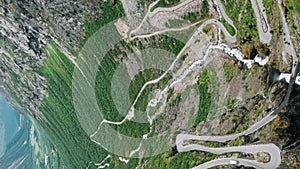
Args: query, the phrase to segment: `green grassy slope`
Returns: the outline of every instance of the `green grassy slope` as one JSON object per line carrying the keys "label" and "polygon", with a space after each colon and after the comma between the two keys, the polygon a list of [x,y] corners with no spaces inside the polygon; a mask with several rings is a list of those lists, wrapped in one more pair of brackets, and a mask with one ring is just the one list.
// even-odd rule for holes
{"label": "green grassy slope", "polygon": [[298,0],[294,0],[296,12],[300,13],[300,1]]}
{"label": "green grassy slope", "polygon": [[[40,124],[50,138],[53,143],[58,150],[65,164],[69,168],[85,168],[90,161],[98,162],[104,159],[108,153],[103,149],[90,140],[89,136],[87,136],[81,127],[74,111],[72,96],[71,82],[74,66],[66,56],[57,49],[52,41],[49,48],[48,46],[45,51],[48,56],[48,58],[44,65],[38,72],[47,79],[48,86],[47,90],[48,96],[44,99],[40,109],[46,120],[46,122],[41,121]],[[115,5],[108,7],[109,2],[108,1],[103,4],[104,15],[94,22],[89,22],[84,25],[87,38],[91,36],[100,28],[106,24],[124,15],[124,11],[122,6],[121,1],[117,1]],[[81,45],[83,46],[86,40],[83,40]]]}
{"label": "green grassy slope", "polygon": [[[73,105],[71,86],[74,66],[68,58],[56,48],[55,44],[51,42],[49,47],[47,47],[45,51],[49,56],[43,67],[38,72],[47,79],[48,86],[47,91],[48,94],[44,100],[40,109],[47,121],[40,123],[61,155],[66,166],[73,168],[83,168],[87,166],[90,161],[98,162],[105,158],[108,153],[103,149],[90,140],[83,130],[76,116]],[[119,63],[113,58],[123,53],[123,57],[126,57],[125,53],[116,47],[109,51],[102,61],[96,80],[96,94],[99,107],[102,111],[105,118],[115,121],[121,120],[123,117],[119,114],[114,105],[111,96],[111,81],[114,73]],[[160,36],[152,39],[153,43],[147,47],[161,48],[168,50],[176,54],[180,51],[184,44],[166,36]],[[133,136],[140,136],[143,134],[148,132],[149,125],[145,124],[136,125],[134,122],[129,121],[115,128],[122,133]],[[131,91],[135,96],[140,89],[142,84],[146,79],[141,76],[137,76],[131,90]],[[121,41],[122,47],[130,47],[130,44],[122,42]],[[136,106],[144,106],[145,101],[143,101]],[[150,74],[149,77],[156,77],[159,75]],[[134,43],[139,44],[139,42],[135,42]],[[131,132],[128,132],[130,128]]]}
{"label": "green grassy slope", "polygon": [[197,82],[198,91],[199,97],[199,107],[196,119],[194,125],[198,125],[201,121],[205,121],[209,112],[210,106],[211,108],[212,98],[211,94],[208,90],[209,85],[210,81],[210,76],[212,72],[210,72],[207,70],[201,73]]}
{"label": "green grassy slope", "polygon": [[48,60],[45,63],[44,67],[39,71],[42,76],[46,77],[48,84],[48,88],[47,90],[48,94],[44,100],[40,110],[43,114],[47,122],[41,122],[40,124],[43,128],[59,152],[66,166],[73,168],[86,168],[88,161],[99,161],[107,155],[107,152],[97,145],[89,140],[89,138],[81,128],[74,111],[71,89],[71,77],[74,67],[74,65],[57,49],[52,42],[50,48],[49,46],[46,50],[49,56]]}

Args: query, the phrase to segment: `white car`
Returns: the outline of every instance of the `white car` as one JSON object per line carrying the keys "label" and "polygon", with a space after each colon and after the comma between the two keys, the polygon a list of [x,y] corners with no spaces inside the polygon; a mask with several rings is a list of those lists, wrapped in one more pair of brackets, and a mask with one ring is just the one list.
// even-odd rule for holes
{"label": "white car", "polygon": [[238,161],[234,160],[230,160],[230,164],[233,165],[239,164],[238,163]]}

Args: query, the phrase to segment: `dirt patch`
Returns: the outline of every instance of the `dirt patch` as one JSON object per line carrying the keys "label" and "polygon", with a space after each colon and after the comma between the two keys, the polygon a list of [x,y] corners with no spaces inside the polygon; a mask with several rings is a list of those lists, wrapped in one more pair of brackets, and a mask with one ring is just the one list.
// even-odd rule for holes
{"label": "dirt patch", "polygon": [[117,22],[114,23],[114,25],[115,25],[118,32],[123,38],[127,38],[128,37],[128,33],[130,29],[127,25],[126,22],[121,19],[118,19]]}

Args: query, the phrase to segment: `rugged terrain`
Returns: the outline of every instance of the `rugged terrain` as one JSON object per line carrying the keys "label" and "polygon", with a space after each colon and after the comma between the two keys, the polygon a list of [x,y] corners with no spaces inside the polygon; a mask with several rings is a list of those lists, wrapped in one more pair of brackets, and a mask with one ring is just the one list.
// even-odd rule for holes
{"label": "rugged terrain", "polygon": [[[10,103],[21,113],[27,114],[37,127],[47,135],[67,168],[95,168],[99,167],[122,168],[172,168],[176,167],[191,168],[216,158],[239,157],[267,162],[267,155],[256,153],[254,157],[244,153],[226,153],[217,155],[202,151],[178,152],[175,143],[176,133],[167,152],[148,158],[129,158],[134,151],[126,152],[124,157],[109,152],[98,142],[103,136],[96,134],[102,124],[110,126],[122,134],[140,138],[166,134],[166,131],[187,133],[195,135],[209,135],[218,136],[242,132],[274,111],[280,111],[279,116],[265,126],[250,134],[222,143],[203,141],[200,144],[210,147],[233,146],[273,143],[281,149],[281,164],[279,168],[299,167],[299,134],[300,118],[299,85],[288,82],[284,79],[278,80],[280,73],[290,73],[294,67],[293,58],[284,48],[286,36],[277,1],[263,0],[272,36],[269,43],[263,43],[256,20],[256,16],[250,1],[238,1],[220,0],[224,10],[213,1],[170,1],[160,0],[153,6],[154,1],[110,0],[106,1],[88,0],[72,1],[48,0],[6,1],[0,2],[0,79],[1,87],[11,99]],[[114,20],[112,33],[117,32],[121,35],[119,43],[113,44],[108,43],[111,47],[102,60],[95,79],[95,88],[96,102],[102,112],[101,117],[105,119],[100,123],[97,115],[87,118],[83,125],[74,107],[72,74],[75,70],[86,71],[82,68],[89,70],[89,65],[85,65],[84,45],[89,44],[95,32]],[[117,106],[113,104],[114,93],[110,91],[113,87],[114,73],[118,71],[119,66],[124,64],[126,69],[124,77],[128,77],[129,81],[124,80],[122,84],[128,82],[129,100],[135,109],[147,113],[148,119],[153,116],[153,123],[137,123],[133,117],[119,115]],[[300,13],[292,0],[284,0],[281,4],[290,32],[291,39],[298,58],[300,49]],[[237,56],[221,50],[206,51],[213,45],[219,47],[222,41],[228,45],[230,49],[238,49],[246,59],[254,60],[257,56],[269,59],[267,63],[262,65],[257,62],[250,67]],[[142,57],[144,50],[149,48],[164,49],[172,54],[156,53],[159,57],[161,69],[152,69]],[[171,70],[159,82],[143,87],[149,81],[164,75],[163,68],[167,70],[177,58]],[[290,89],[290,96],[286,105],[277,109],[284,101]],[[92,133],[87,132],[86,125],[95,125]],[[135,157],[141,157],[144,151],[139,151]],[[165,103],[163,95],[164,88],[166,92]],[[82,79],[90,76],[83,73]],[[158,111],[159,105],[165,108]],[[83,104],[90,100],[82,100]],[[135,112],[135,117],[140,115]],[[121,20],[115,20],[127,16]],[[96,50],[91,54],[96,54]]]}

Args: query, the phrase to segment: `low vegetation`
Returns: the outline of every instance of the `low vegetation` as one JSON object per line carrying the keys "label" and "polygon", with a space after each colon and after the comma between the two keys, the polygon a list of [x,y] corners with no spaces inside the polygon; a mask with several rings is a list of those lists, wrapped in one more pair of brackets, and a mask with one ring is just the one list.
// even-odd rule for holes
{"label": "low vegetation", "polygon": [[180,93],[178,93],[175,98],[175,99],[173,100],[169,103],[169,107],[175,107],[173,106],[178,105],[182,98],[182,94]]}
{"label": "low vegetation", "polygon": [[165,8],[166,7],[171,7],[175,5],[181,1],[179,0],[160,0],[157,4],[150,9],[151,12],[155,10],[156,8],[161,7]]}
{"label": "low vegetation", "polygon": [[[108,120],[115,121],[121,121],[124,117],[120,115],[115,106],[111,94],[111,81],[118,65],[121,64],[118,62],[127,57],[125,52],[120,50],[121,47],[130,51],[132,50],[131,46],[135,45],[142,50],[146,48],[155,48],[164,49],[171,52],[175,54],[179,53],[184,44],[172,38],[165,36],[160,36],[158,37],[152,37],[148,39],[144,39],[137,41],[127,43],[123,41],[121,42],[108,52],[101,62],[101,66],[98,71],[96,79],[96,90],[98,105],[102,105],[99,107],[102,113],[103,111],[103,117]],[[130,85],[129,94],[131,101],[133,102],[143,85],[148,81],[156,78],[160,76],[163,72],[148,70],[146,70],[137,75]],[[146,88],[136,104],[136,109],[144,111],[149,100],[149,95],[151,91],[151,85],[150,88]],[[160,85],[164,85],[161,83],[166,83],[169,77],[167,77],[160,82]]]}
{"label": "low vegetation", "polygon": [[[112,21],[125,16],[125,12],[123,8],[122,3],[120,0],[116,0],[114,5],[113,0],[107,0],[109,1],[105,1],[101,2],[101,9],[103,10],[103,14],[96,13],[99,15],[99,19],[95,20],[97,21],[89,22],[85,23],[84,26],[86,37],[86,39],[92,36],[95,32],[108,23]],[[86,42],[84,41],[83,40],[82,45]]]}
{"label": "low vegetation", "polygon": [[119,125],[111,125],[112,129],[113,128],[120,133],[127,136],[135,138],[142,138],[143,135],[148,133],[150,129],[150,127],[149,123],[140,123],[132,121],[126,120],[123,124]]}
{"label": "low vegetation", "polygon": [[229,82],[232,80],[236,73],[238,69],[238,67],[231,62],[226,62],[223,64],[224,74],[225,72],[226,81]]}
{"label": "low vegetation", "polygon": [[294,2],[295,8],[297,13],[300,13],[300,1],[298,0],[294,0]]}
{"label": "low vegetation", "polygon": [[248,78],[250,74],[252,69],[245,69],[242,77],[242,80],[246,80],[247,78],[247,76]]}
{"label": "low vegetation", "polygon": [[238,19],[240,14],[242,11],[243,5],[245,1],[228,0],[226,0],[226,4],[224,0],[221,0],[221,1],[224,5],[226,12],[226,13],[233,21],[235,25],[238,25],[239,21]]}
{"label": "low vegetation", "polygon": [[200,13],[199,11],[197,12],[189,12],[182,17],[183,19],[188,20],[192,23],[193,23],[201,19],[204,19],[209,16],[209,7],[208,0],[203,0],[202,3]]}
{"label": "low vegetation", "polygon": [[253,8],[252,7],[251,1],[247,1],[246,5],[245,3],[245,8],[242,12],[241,18],[240,22],[239,20],[237,25],[238,33],[237,32],[238,39],[240,44],[250,43],[254,42],[254,43],[259,41],[258,30],[257,31],[256,19]]}
{"label": "low vegetation", "polygon": [[227,22],[226,21],[223,17],[221,20],[221,22],[222,22],[224,26],[232,37],[233,36],[237,33],[236,32],[234,28],[235,27],[233,27]]}
{"label": "low vegetation", "polygon": [[[264,8],[265,6],[267,16],[271,16],[272,12],[272,6],[274,1],[272,0],[263,0]],[[269,19],[268,19],[269,21],[271,20]]]}
{"label": "low vegetation", "polygon": [[199,12],[188,12],[187,14],[182,17],[182,18],[191,22],[192,23],[193,23],[198,20]]}
{"label": "low vegetation", "polygon": [[140,9],[146,7],[146,9],[149,5],[150,4],[156,1],[154,0],[137,0],[137,5],[138,9]]}
{"label": "low vegetation", "polygon": [[[237,34],[238,40],[241,45],[246,43],[250,43],[254,42],[259,41],[258,32],[256,26],[256,18],[254,14],[254,11],[252,7],[251,1],[244,1],[226,0],[226,4],[224,0],[220,1],[224,4],[227,15],[232,19],[237,29]],[[227,22],[227,24],[222,21],[222,22],[231,35],[234,35],[235,33],[234,29],[229,27],[231,26]],[[265,0],[263,1],[267,1],[269,0]],[[267,6],[266,9],[268,9]]]}
{"label": "low vegetation", "polygon": [[204,18],[208,16],[209,14],[209,7],[208,0],[204,0],[202,1],[201,12],[201,18]]}
{"label": "low vegetation", "polygon": [[216,155],[209,153],[203,152],[202,155],[198,155],[202,153],[200,152],[185,152],[173,154],[175,153],[172,151],[164,153],[164,154],[153,157],[146,163],[146,167],[144,168],[150,168],[169,169],[176,169],[181,168],[183,169],[192,168],[199,165],[214,159],[218,155]]}
{"label": "low vegetation", "polygon": [[[134,80],[132,81],[131,82],[129,89],[129,95],[131,102],[132,103],[133,103],[144,84],[149,81],[157,78],[164,73],[162,70],[154,69],[148,69],[141,72],[135,76]],[[145,89],[141,95],[140,96],[135,106],[136,109],[142,111],[146,111],[146,109],[147,105],[150,100],[150,96],[151,92],[154,88],[163,88],[171,78],[172,77],[168,75],[165,77],[156,84],[154,85],[150,85],[147,87]]]}
{"label": "low vegetation", "polygon": [[224,106],[228,109],[229,109],[229,110],[233,108],[234,106],[238,101],[239,100],[235,98],[231,100],[231,98],[229,97],[227,97],[224,102]]}
{"label": "low vegetation", "polygon": [[295,30],[296,29],[292,26],[294,25],[294,20],[293,15],[298,12],[299,14],[299,6],[297,6],[298,3],[298,5],[300,4],[299,0],[286,0],[283,7],[284,12],[285,12],[288,24],[291,25],[291,30],[293,34]]}
{"label": "low vegetation", "polygon": [[211,76],[213,72],[209,70],[205,70],[205,71],[201,73],[197,82],[197,85],[199,97],[199,107],[196,119],[194,125],[194,126],[198,125],[201,121],[205,121],[211,107],[212,101],[212,95],[209,90],[210,80],[210,76]]}

